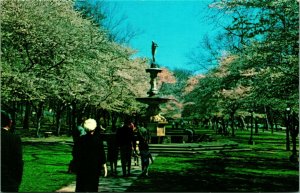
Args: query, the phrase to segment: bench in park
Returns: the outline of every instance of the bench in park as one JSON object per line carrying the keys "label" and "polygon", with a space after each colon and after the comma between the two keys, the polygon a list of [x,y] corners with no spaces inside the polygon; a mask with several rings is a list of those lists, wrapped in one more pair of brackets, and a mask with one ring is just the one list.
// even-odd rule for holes
{"label": "bench in park", "polygon": [[45,131],[44,134],[45,139],[46,138],[51,136],[53,133],[54,132],[49,131]]}

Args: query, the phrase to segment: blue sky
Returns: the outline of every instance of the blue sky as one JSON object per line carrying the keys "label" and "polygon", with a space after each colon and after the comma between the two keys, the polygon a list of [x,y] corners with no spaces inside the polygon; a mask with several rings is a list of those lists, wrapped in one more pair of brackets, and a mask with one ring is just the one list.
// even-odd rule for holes
{"label": "blue sky", "polygon": [[159,65],[167,67],[171,69],[178,68],[192,70],[199,70],[198,66],[188,64],[189,60],[187,56],[193,50],[198,47],[205,34],[212,34],[216,32],[215,25],[209,20],[205,19],[208,13],[206,10],[211,0],[201,0],[187,1],[179,0],[175,1],[165,0],[139,0],[119,1],[109,1],[118,6],[119,14],[123,14],[127,16],[126,22],[136,29],[137,29],[143,32],[130,41],[130,46],[138,51],[136,56],[146,57],[151,58],[151,43],[153,39],[158,45],[156,56],[156,60]]}

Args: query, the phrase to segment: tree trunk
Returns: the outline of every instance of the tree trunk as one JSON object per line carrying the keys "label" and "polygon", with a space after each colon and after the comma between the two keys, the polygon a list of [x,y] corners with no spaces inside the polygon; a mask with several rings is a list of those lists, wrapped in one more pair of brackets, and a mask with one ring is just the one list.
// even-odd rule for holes
{"label": "tree trunk", "polygon": [[211,119],[212,123],[212,130],[218,130],[216,128],[216,124],[215,117],[214,117]]}
{"label": "tree trunk", "polygon": [[258,122],[257,117],[254,118],[255,124],[255,134],[258,134]]}
{"label": "tree trunk", "polygon": [[289,135],[290,121],[290,116],[289,111],[286,115],[286,150],[289,151],[290,151],[290,142]]}
{"label": "tree trunk", "polygon": [[96,111],[95,120],[97,121],[97,125],[100,127],[101,124],[105,129],[106,127],[103,123],[102,124],[100,120],[101,118],[101,110],[100,109],[96,109]]}
{"label": "tree trunk", "polygon": [[245,117],[247,118],[246,121],[247,121],[246,125],[247,131],[249,130],[250,126],[250,121],[249,116]]}
{"label": "tree trunk", "polygon": [[225,122],[224,118],[222,117],[221,121],[222,133],[223,135],[227,135],[226,123]]}
{"label": "tree trunk", "polygon": [[40,136],[41,122],[43,115],[43,108],[44,102],[40,102],[38,105],[36,115],[37,121],[36,132],[36,136],[38,137]]}
{"label": "tree trunk", "polygon": [[211,119],[209,117],[208,119],[208,129],[213,129],[212,126],[213,128],[213,124]]}
{"label": "tree trunk", "polygon": [[253,145],[254,144],[253,141],[253,111],[251,111],[251,121],[250,119],[251,124],[250,137],[248,143],[249,144]]}
{"label": "tree trunk", "polygon": [[273,119],[274,119],[272,115],[271,114],[270,112],[270,123],[271,131],[272,135],[274,132],[274,123]]}
{"label": "tree trunk", "polygon": [[29,130],[29,125],[30,127],[29,123],[31,112],[31,105],[29,101],[26,101],[25,106],[25,113],[23,121],[23,129],[25,130]]}
{"label": "tree trunk", "polygon": [[71,109],[69,108],[67,108],[67,117],[68,131],[68,136],[71,136],[72,134],[72,120]]}
{"label": "tree trunk", "polygon": [[107,127],[109,124],[109,118],[110,116],[108,111],[107,110],[103,110],[103,121],[104,127]]}
{"label": "tree trunk", "polygon": [[292,140],[292,155],[290,157],[290,161],[295,162],[299,162],[299,158],[297,154],[297,137],[299,133],[299,121],[298,114],[294,113],[291,116],[290,128],[290,132]]}
{"label": "tree trunk", "polygon": [[119,115],[115,112],[112,112],[112,116],[111,114],[112,118],[112,132],[116,132],[117,126],[116,127],[118,116]]}
{"label": "tree trunk", "polygon": [[276,119],[274,119],[275,131],[278,131],[278,125]]}
{"label": "tree trunk", "polygon": [[231,119],[231,124],[232,134],[231,134],[233,138],[235,136],[235,132],[234,121],[235,118],[234,117],[235,112],[233,110],[233,113],[232,111],[230,115]]}
{"label": "tree trunk", "polygon": [[76,133],[77,127],[77,117],[76,113],[77,111],[77,107],[76,102],[72,102],[72,133],[73,141],[76,141],[77,137],[76,134],[77,132]]}
{"label": "tree trunk", "polygon": [[57,104],[58,106],[57,105],[56,116],[56,129],[55,133],[58,137],[60,135],[61,129],[61,121],[62,121],[61,119],[62,113],[64,109],[64,105],[62,104]]}
{"label": "tree trunk", "polygon": [[16,127],[17,113],[16,114],[17,110],[16,104],[17,104],[14,100],[12,103],[12,108],[11,112],[10,112],[13,124],[12,124],[11,128],[11,132],[15,133],[14,132],[16,131]]}
{"label": "tree trunk", "polygon": [[245,122],[244,118],[241,116],[240,116],[238,120],[239,120],[239,123],[242,130],[245,130],[246,125]]}
{"label": "tree trunk", "polygon": [[268,111],[266,106],[264,106],[264,110],[266,115],[266,120],[265,118],[266,124],[266,130],[268,130],[270,125],[269,120]]}

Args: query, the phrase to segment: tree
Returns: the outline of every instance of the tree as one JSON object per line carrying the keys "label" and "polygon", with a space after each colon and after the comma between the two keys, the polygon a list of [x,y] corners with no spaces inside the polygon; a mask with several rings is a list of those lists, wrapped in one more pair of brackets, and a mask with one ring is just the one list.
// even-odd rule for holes
{"label": "tree", "polygon": [[1,12],[2,24],[1,32],[2,46],[2,101],[7,108],[11,102],[28,103],[32,107],[36,107],[37,123],[37,135],[39,134],[41,118],[43,114],[44,105],[56,106],[55,110],[57,115],[56,134],[60,134],[60,116],[68,107],[72,107],[72,124],[74,129],[77,123],[76,112],[82,112],[86,109],[105,109],[128,113],[133,108],[139,108],[138,105],[131,105],[137,95],[134,84],[140,79],[139,85],[146,84],[142,77],[146,75],[141,72],[146,63],[142,60],[131,60],[130,56],[134,53],[131,49],[109,40],[107,34],[107,30],[95,25],[88,19],[83,18],[81,14],[74,10],[72,1],[63,1],[52,0],[47,2],[15,1],[3,1],[3,12]]}
{"label": "tree", "polygon": [[[208,109],[211,109],[208,104],[213,104],[219,106],[211,111],[219,116],[221,112],[225,115],[229,113],[223,110],[230,109],[250,112],[255,111],[254,114],[266,114],[266,119],[271,126],[272,132],[274,123],[276,127],[275,114],[282,116],[276,116],[283,118],[285,107],[290,107],[298,109],[298,76],[299,68],[298,64],[299,60],[298,55],[299,50],[298,45],[298,20],[299,6],[297,2],[288,0],[264,1],[223,0],[212,3],[210,7],[218,10],[220,14],[231,18],[232,23],[225,26],[226,31],[225,35],[220,35],[223,39],[225,43],[224,49],[218,49],[218,45],[212,44],[210,39],[206,38],[204,42],[206,47],[211,51],[211,55],[218,65],[213,69],[209,70],[204,79],[201,79],[196,87],[186,96],[186,100],[193,104],[193,108],[187,108],[184,112],[190,115],[194,113],[199,116],[209,115]],[[197,112],[195,106],[204,107],[205,111]],[[233,60],[227,62],[227,65],[222,64],[224,58]],[[236,108],[230,108],[231,105],[236,106]],[[230,112],[234,115],[233,111]]]}

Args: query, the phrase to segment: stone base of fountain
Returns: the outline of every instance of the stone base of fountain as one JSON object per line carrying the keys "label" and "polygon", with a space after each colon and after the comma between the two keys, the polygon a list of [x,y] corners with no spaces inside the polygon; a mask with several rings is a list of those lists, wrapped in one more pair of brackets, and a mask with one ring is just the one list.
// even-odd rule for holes
{"label": "stone base of fountain", "polygon": [[159,137],[164,136],[166,135],[166,131],[165,126],[168,122],[154,122],[152,123],[147,123],[147,126],[146,126],[149,132],[150,136],[155,136]]}

